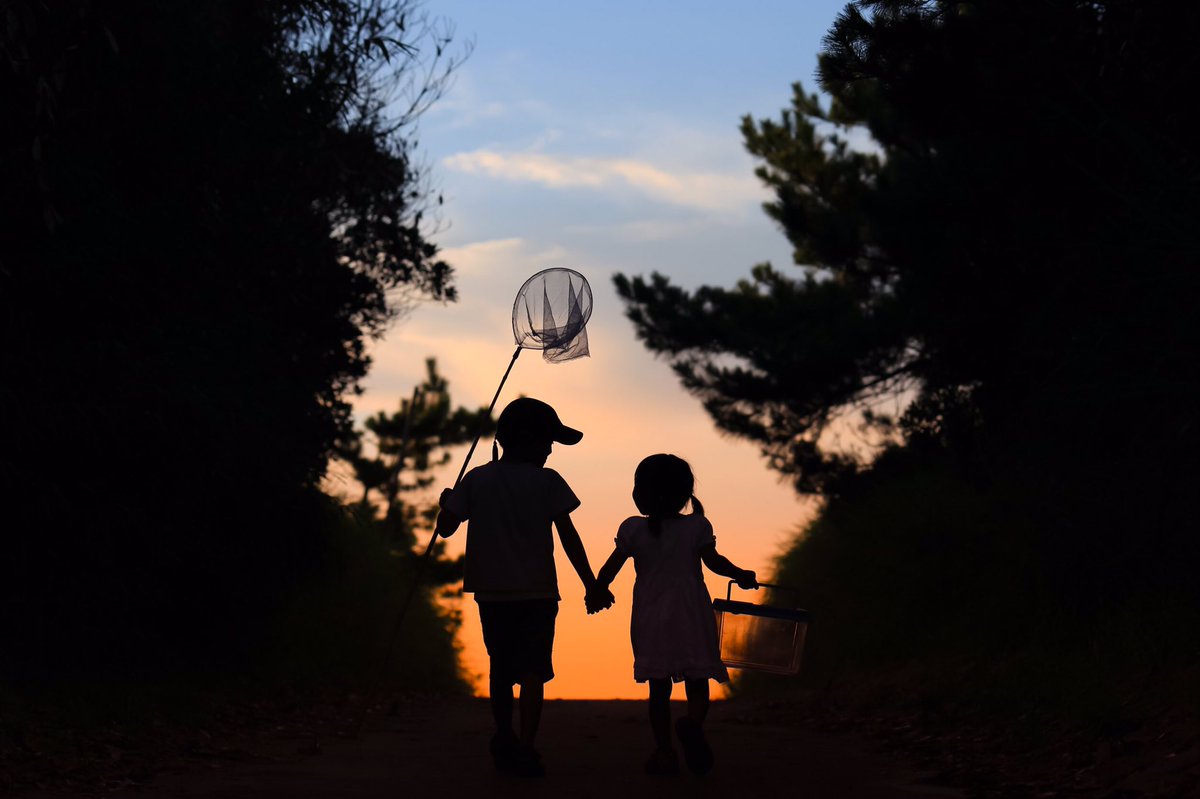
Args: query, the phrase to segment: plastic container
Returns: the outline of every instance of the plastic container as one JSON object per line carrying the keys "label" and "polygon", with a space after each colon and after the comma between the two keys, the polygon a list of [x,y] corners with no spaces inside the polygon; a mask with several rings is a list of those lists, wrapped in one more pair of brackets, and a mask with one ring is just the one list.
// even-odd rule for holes
{"label": "plastic container", "polygon": [[[807,610],[734,601],[730,598],[734,581],[730,579],[726,599],[713,599],[721,658],[725,666],[781,674],[797,674],[800,670],[803,649],[810,616]],[[760,582],[759,587],[782,588],[784,587]]]}

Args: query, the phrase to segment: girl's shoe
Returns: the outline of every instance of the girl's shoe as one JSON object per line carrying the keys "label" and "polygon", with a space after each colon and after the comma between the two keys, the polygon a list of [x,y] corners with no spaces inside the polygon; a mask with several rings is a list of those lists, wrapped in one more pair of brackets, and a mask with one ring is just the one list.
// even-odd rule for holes
{"label": "girl's shoe", "polygon": [[663,776],[677,775],[679,771],[678,757],[673,749],[660,749],[655,751],[645,765],[645,772],[650,775]]}
{"label": "girl's shoe", "polygon": [[513,773],[526,777],[540,777],[545,775],[545,769],[539,753],[532,746],[522,743],[518,747],[513,760]]}
{"label": "girl's shoe", "polygon": [[698,775],[704,775],[710,772],[714,764],[714,756],[699,724],[689,717],[685,715],[676,722],[676,732],[683,748],[685,761],[692,772]]}

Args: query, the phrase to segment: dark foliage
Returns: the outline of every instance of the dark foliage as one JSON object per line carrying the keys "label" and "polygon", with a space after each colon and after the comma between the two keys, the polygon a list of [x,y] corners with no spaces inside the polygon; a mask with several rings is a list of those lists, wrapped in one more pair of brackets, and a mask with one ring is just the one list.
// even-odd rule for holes
{"label": "dark foliage", "polygon": [[326,515],[315,487],[339,436],[349,430],[347,394],[367,370],[362,337],[380,331],[394,313],[397,293],[453,300],[451,273],[421,229],[426,196],[408,135],[414,118],[436,96],[445,77],[444,36],[423,22],[406,0],[360,4],[343,0],[176,3],[15,0],[0,18],[0,218],[5,221],[0,243],[0,474],[5,490],[0,608],[6,638],[0,665],[18,672],[139,668],[216,652],[230,657],[254,642],[265,614],[321,556]]}
{"label": "dark foliage", "polygon": [[[1005,533],[1028,539],[1070,602],[1089,609],[1110,607],[1134,590],[1191,592],[1200,545],[1187,530],[1200,441],[1199,233],[1191,221],[1200,211],[1200,162],[1195,111],[1178,93],[1200,77],[1200,57],[1188,41],[1200,11],[1180,4],[1058,1],[1039,3],[894,1],[851,4],[827,35],[818,73],[828,104],[796,87],[792,107],[777,120],[742,121],[748,150],[763,161],[757,173],[776,193],[766,209],[788,237],[805,276],[795,280],[764,264],[733,289],[706,287],[688,293],[660,278],[616,278],[630,317],[649,348],[666,355],[721,428],[761,443],[773,466],[792,477],[800,489],[844,497],[867,479],[871,460],[830,446],[834,433],[863,422],[881,441],[903,442],[914,475],[921,458],[1015,509],[994,516],[1032,520],[1029,528]],[[913,401],[900,419],[884,414],[879,399],[905,396]],[[864,129],[873,141],[864,147],[848,144]]]}

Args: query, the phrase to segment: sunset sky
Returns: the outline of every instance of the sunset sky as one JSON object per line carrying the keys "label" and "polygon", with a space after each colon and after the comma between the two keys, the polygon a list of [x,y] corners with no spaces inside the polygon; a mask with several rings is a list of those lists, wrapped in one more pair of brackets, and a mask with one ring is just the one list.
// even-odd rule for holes
{"label": "sunset sky", "polygon": [[[820,40],[844,3],[839,0],[732,3],[431,0],[426,10],[454,22],[459,40],[475,42],[450,91],[420,120],[419,152],[430,168],[432,187],[445,197],[437,240],[456,272],[458,303],[420,305],[373,347],[374,366],[355,408],[360,415],[393,410],[423,376],[425,357],[435,356],[456,403],[477,406],[488,402],[514,348],[510,322],[513,298],[525,278],[548,266],[570,266],[590,279],[596,307],[588,328],[592,357],[552,366],[530,351],[520,357],[496,409],[522,393],[554,404],[564,422],[585,432],[579,446],[557,446],[548,463],[565,477],[584,503],[574,516],[595,569],[607,558],[618,523],[635,512],[630,495],[634,466],[647,454],[670,451],[691,462],[722,553],[767,579],[774,560],[812,510],[765,465],[754,445],[720,436],[697,402],[681,389],[668,366],[638,344],[612,287],[612,274],[663,272],[682,285],[731,284],[760,262],[791,264],[786,240],[759,208],[768,195],[753,175],[754,161],[744,152],[738,126],[742,115],[775,117],[788,102],[794,80],[811,89]],[[585,616],[580,583],[559,553],[561,605],[555,651],[556,679],[547,685],[548,698],[642,698],[645,687],[633,683],[628,628],[633,572],[630,562],[613,586],[618,605],[598,617]],[[464,665],[474,676],[487,674],[474,601],[462,601]],[[479,466],[491,453],[485,440],[472,463]],[[710,591],[724,593],[724,581],[709,574]],[[451,553],[461,552],[462,534],[452,539]]]}

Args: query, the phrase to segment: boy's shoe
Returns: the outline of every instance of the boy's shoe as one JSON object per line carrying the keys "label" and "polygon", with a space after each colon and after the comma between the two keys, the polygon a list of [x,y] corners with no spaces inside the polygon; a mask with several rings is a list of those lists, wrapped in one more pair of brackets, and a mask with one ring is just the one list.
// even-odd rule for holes
{"label": "boy's shoe", "polygon": [[676,732],[683,748],[685,761],[692,772],[698,775],[705,775],[712,769],[714,762],[714,756],[699,724],[689,717],[685,715],[676,722]]}
{"label": "boy's shoe", "polygon": [[495,768],[499,771],[507,773],[515,773],[517,754],[520,747],[520,741],[512,731],[498,732],[491,738],[489,749]]}
{"label": "boy's shoe", "polygon": [[663,776],[679,775],[679,764],[675,749],[657,749],[645,764],[645,772],[650,775]]}

